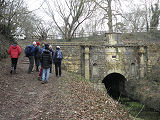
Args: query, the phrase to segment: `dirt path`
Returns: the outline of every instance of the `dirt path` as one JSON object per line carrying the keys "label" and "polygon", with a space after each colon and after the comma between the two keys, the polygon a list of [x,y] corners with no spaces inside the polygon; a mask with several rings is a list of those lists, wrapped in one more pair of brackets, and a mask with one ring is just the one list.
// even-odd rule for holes
{"label": "dirt path", "polygon": [[[59,92],[60,94],[57,80],[61,78],[55,78],[54,73],[50,74],[49,84],[41,84],[41,82],[37,80],[38,73],[36,71],[32,74],[27,74],[28,64],[24,64],[22,63],[28,59],[24,57],[22,57],[19,61],[17,72],[19,74],[11,75],[10,76],[9,69],[9,65],[10,61],[11,60],[7,59],[4,61],[2,61],[1,65],[0,82],[1,93],[0,98],[1,112],[0,117],[5,120],[14,119],[18,120],[19,119],[25,120],[26,119],[33,119],[40,115],[40,114],[48,111],[47,109],[43,109],[44,105],[45,99],[52,98],[53,95],[55,99],[55,97],[56,99]],[[56,102],[55,100],[54,103]]]}
{"label": "dirt path", "polygon": [[32,74],[27,74],[28,64],[23,64],[27,58],[21,56],[18,66],[17,71],[18,74],[12,75],[11,76],[9,72],[10,68],[10,59],[2,60],[0,63],[0,109],[1,107],[0,116],[0,120],[41,120],[39,119],[46,120],[71,120],[69,119],[76,120],[92,120],[90,119],[99,120],[128,120],[128,115],[124,108],[112,100],[102,93],[98,91],[93,90],[90,86],[90,84],[86,84],[85,82],[79,81],[76,75],[75,76],[70,73],[63,71],[62,77],[55,77],[54,72],[50,74],[50,78],[48,84],[41,84],[41,82],[37,80],[38,73],[36,71]]}

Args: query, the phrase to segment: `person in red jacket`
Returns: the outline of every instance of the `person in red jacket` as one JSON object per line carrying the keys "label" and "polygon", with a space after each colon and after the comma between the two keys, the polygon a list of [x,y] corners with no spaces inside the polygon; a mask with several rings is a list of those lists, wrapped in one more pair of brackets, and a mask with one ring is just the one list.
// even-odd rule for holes
{"label": "person in red jacket", "polygon": [[9,56],[10,54],[11,60],[11,69],[10,73],[12,74],[13,72],[16,73],[16,68],[18,60],[18,58],[21,53],[21,49],[19,45],[18,45],[16,41],[15,41],[13,45],[11,45],[8,51]]}

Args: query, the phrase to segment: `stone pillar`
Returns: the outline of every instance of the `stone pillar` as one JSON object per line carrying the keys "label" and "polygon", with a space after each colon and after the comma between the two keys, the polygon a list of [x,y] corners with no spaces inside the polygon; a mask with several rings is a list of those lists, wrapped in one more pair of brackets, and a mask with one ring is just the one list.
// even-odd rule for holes
{"label": "stone pillar", "polygon": [[139,51],[141,53],[140,62],[140,76],[141,78],[144,77],[145,73],[145,61],[144,54],[145,52],[144,47],[141,47]]}
{"label": "stone pillar", "polygon": [[116,45],[117,43],[117,39],[116,39],[118,35],[119,34],[112,34],[114,33],[108,35],[109,40],[109,44],[112,45]]}
{"label": "stone pillar", "polygon": [[149,74],[151,71],[152,66],[151,61],[152,60],[148,60],[148,64],[147,62],[148,68],[147,66],[148,70],[147,68]]}
{"label": "stone pillar", "polygon": [[88,79],[88,81],[90,77],[89,72],[89,47],[87,45],[85,48],[84,54],[85,52],[85,79]]}

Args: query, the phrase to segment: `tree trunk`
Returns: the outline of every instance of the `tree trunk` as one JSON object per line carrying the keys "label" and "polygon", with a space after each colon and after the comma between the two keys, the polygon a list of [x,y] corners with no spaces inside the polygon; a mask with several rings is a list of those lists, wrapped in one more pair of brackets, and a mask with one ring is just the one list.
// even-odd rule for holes
{"label": "tree trunk", "polygon": [[113,32],[112,19],[112,11],[111,4],[112,0],[108,0],[108,12],[107,10],[108,18],[108,22],[109,32],[112,33]]}

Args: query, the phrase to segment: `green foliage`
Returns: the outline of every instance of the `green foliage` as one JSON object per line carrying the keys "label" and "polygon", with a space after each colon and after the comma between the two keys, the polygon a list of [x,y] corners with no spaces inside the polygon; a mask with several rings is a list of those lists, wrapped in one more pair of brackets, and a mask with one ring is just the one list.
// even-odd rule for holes
{"label": "green foliage", "polygon": [[1,37],[0,44],[0,60],[2,60],[4,58],[8,57],[8,50],[10,46],[11,43],[12,45],[12,41],[9,40],[4,36],[0,34],[0,39]]}
{"label": "green foliage", "polygon": [[6,13],[6,9],[10,9],[8,8],[9,4],[7,4],[7,2],[3,0],[0,0],[0,34],[1,34],[6,37],[6,40],[13,40],[12,31],[14,31],[13,26],[14,23],[11,23],[11,18],[9,19],[6,17],[6,15],[7,17],[9,13]]}
{"label": "green foliage", "polygon": [[6,26],[5,24],[0,24],[0,31],[1,29],[0,34],[1,34],[5,36],[8,40],[13,40],[14,39],[11,33],[11,29],[12,30],[10,26]]}

